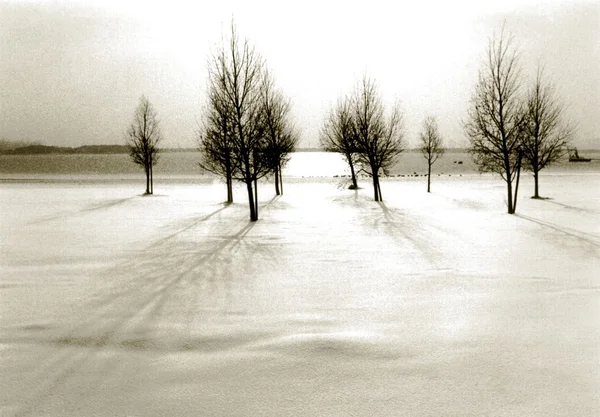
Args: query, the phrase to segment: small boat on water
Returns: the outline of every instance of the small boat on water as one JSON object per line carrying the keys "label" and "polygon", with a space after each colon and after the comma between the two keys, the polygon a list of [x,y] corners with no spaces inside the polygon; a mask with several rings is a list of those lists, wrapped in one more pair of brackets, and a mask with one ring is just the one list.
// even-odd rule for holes
{"label": "small boat on water", "polygon": [[569,162],[590,162],[592,158],[588,158],[580,157],[578,153],[577,148],[573,147],[574,148],[567,148],[567,149],[569,156]]}

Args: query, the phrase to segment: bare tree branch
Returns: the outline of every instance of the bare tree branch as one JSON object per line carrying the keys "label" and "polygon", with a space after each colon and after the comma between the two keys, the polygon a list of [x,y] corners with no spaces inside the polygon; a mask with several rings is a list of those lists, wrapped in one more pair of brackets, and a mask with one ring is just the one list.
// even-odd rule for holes
{"label": "bare tree branch", "polygon": [[[265,128],[262,101],[262,90],[264,67],[263,58],[246,42],[240,43],[234,24],[232,23],[230,37],[213,56],[209,64],[209,106],[207,118],[226,118],[217,130],[205,131],[205,141],[209,141],[219,137],[228,143],[217,146],[222,152],[224,147],[231,150],[231,178],[246,184],[248,195],[251,221],[258,220],[258,209],[256,181],[270,172],[270,166],[265,155]],[[214,161],[217,173],[223,167],[219,161]],[[212,154],[209,150],[205,155],[210,159]],[[207,168],[210,164],[205,159],[203,163]],[[223,136],[223,128],[227,128],[227,135]],[[216,123],[210,122],[208,126],[216,127]],[[209,133],[213,135],[211,140]]]}
{"label": "bare tree branch", "polygon": [[298,135],[290,120],[291,101],[281,91],[275,88],[273,76],[266,70],[263,81],[262,88],[262,106],[265,129],[266,142],[265,144],[264,153],[267,163],[275,178],[275,185],[276,195],[281,195],[283,186],[282,179],[282,170],[289,160],[289,154],[295,151],[298,139]]}
{"label": "bare tree branch", "polygon": [[437,161],[440,156],[444,154],[444,150],[436,121],[434,117],[427,117],[423,124],[423,130],[420,135],[420,150],[427,161],[428,165],[428,175],[427,192],[430,192],[431,176],[431,166]]}
{"label": "bare tree branch", "polygon": [[209,70],[207,103],[203,113],[203,119],[198,134],[198,140],[201,156],[200,167],[205,170],[225,179],[227,190],[227,203],[233,203],[234,142],[235,129],[233,123],[233,111],[224,89],[226,75],[221,65],[224,61],[215,55],[209,65]]}
{"label": "bare tree branch", "polygon": [[573,132],[573,127],[564,123],[564,109],[557,101],[552,84],[544,78],[543,69],[538,68],[536,78],[527,95],[527,109],[525,131],[522,147],[527,168],[534,174],[534,198],[539,198],[539,172],[547,166],[560,159],[564,154]]}
{"label": "bare tree branch", "polygon": [[340,153],[344,158],[348,164],[351,172],[351,177],[352,183],[349,189],[357,189],[358,187],[356,178],[355,167],[357,160],[356,130],[354,124],[352,105],[351,99],[347,96],[338,100],[336,106],[331,109],[320,131],[320,142],[323,149],[327,152],[333,152]]}
{"label": "bare tree branch", "polygon": [[359,162],[369,169],[368,173],[372,177],[374,190],[374,201],[382,201],[382,197],[379,178],[382,171],[385,175],[388,169],[395,163],[398,156],[404,149],[404,131],[402,114],[399,103],[395,103],[387,117],[383,103],[378,91],[376,83],[365,75],[352,96],[352,115],[354,123],[356,147]]}
{"label": "bare tree branch", "polygon": [[513,202],[513,181],[516,177],[520,168],[521,148],[525,119],[524,103],[520,95],[520,72],[517,52],[512,45],[512,38],[506,36],[502,30],[499,38],[490,39],[488,46],[487,58],[479,74],[478,82],[472,98],[465,130],[470,142],[470,152],[481,172],[493,172],[499,174],[507,184],[507,201],[508,213],[514,213],[516,205],[516,197]]}
{"label": "bare tree branch", "polygon": [[133,121],[127,131],[127,138],[126,143],[128,147],[130,155],[134,163],[141,165],[144,169],[146,176],[146,194],[153,194],[153,180],[152,176],[153,166],[159,161],[159,150],[157,146],[161,139],[161,134],[156,113],[152,105],[146,97],[142,95],[134,115]]}

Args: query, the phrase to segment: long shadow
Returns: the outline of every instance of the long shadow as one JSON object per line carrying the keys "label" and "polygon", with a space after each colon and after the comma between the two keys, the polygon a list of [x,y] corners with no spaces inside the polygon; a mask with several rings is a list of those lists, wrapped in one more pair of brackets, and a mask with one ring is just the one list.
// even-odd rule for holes
{"label": "long shadow", "polygon": [[478,201],[470,199],[459,199],[436,193],[435,195],[446,199],[453,202],[460,208],[464,208],[468,209],[477,210],[485,209],[486,207],[484,204]]}
{"label": "long shadow", "polygon": [[[439,256],[438,252],[429,243],[426,239],[419,237],[423,232],[416,229],[413,225],[409,225],[407,221],[405,221],[401,224],[399,222],[398,216],[394,211],[389,209],[383,201],[379,201],[378,204],[382,210],[386,222],[385,227],[386,231],[391,238],[397,242],[397,237],[402,237],[407,241],[425,257],[428,261],[432,263],[435,268],[439,270],[439,266],[434,258]],[[406,220],[406,218],[401,219]]]}
{"label": "long shadow", "polygon": [[76,211],[71,211],[59,213],[59,214],[47,217],[28,223],[30,225],[41,224],[47,222],[75,216],[109,208],[123,204],[137,197],[129,197],[121,199],[109,201],[96,206],[86,207]]}
{"label": "long shadow", "polygon": [[[185,278],[205,264],[209,264],[216,258],[220,258],[225,249],[231,255],[237,248],[256,223],[250,222],[232,235],[228,236],[208,251],[199,252],[178,251],[182,245],[165,251],[169,254],[178,253],[174,256],[168,256],[172,259],[166,266],[161,258],[149,265],[145,265],[145,269],[153,268],[150,278],[159,278],[154,281],[146,277],[146,283],[113,296],[105,306],[112,306],[120,299],[126,299],[131,295],[145,289],[162,285],[162,287],[151,292],[150,297],[139,303],[134,303],[135,309],[129,304],[125,306],[126,310],[131,310],[131,314],[121,321],[124,323],[151,304],[153,305],[148,314],[152,317],[152,312],[158,311],[164,303],[171,290]],[[177,274],[170,274],[166,271],[177,271]],[[103,318],[104,314],[91,321]],[[88,326],[84,323],[80,328]],[[108,315],[113,311],[109,308]],[[195,260],[189,263],[189,258]],[[114,328],[112,334],[119,328]]]}
{"label": "long shadow", "polygon": [[[102,293],[107,295],[101,296],[94,301],[94,307],[101,307],[113,301],[114,297],[113,289],[117,290],[120,297],[125,297],[138,291],[140,282],[149,282],[146,276],[141,278],[135,273],[140,269],[151,269],[157,262],[157,258],[161,260],[161,266],[165,266],[166,263],[174,268],[180,267],[189,258],[193,258],[193,255],[183,251],[179,251],[164,246],[175,237],[191,229],[208,220],[230,206],[227,205],[195,221],[191,224],[164,238],[160,239],[151,245],[143,249],[142,253],[150,254],[155,252],[157,256],[143,256],[141,261],[131,260],[126,263],[111,269],[122,275],[133,274],[134,277],[126,281],[122,281],[107,291],[107,287],[103,289]],[[208,254],[214,254],[218,253],[231,243],[231,239],[225,239],[212,250],[204,253],[199,256],[204,257]],[[239,233],[245,232],[244,236],[254,224],[250,223],[233,236],[234,240]],[[198,243],[194,243],[194,247],[192,253],[198,252],[200,247]],[[176,253],[176,255],[163,259],[165,253]],[[133,284],[133,287],[127,290],[122,289]],[[180,258],[184,258],[182,263]]]}
{"label": "long shadow", "polygon": [[109,208],[123,204],[128,201],[129,201],[134,199],[138,197],[130,197],[126,198],[110,201],[97,205],[86,208],[81,209],[78,213],[84,213],[96,211]]}
{"label": "long shadow", "polygon": [[599,212],[594,210],[580,207],[573,206],[558,202],[553,200],[552,198],[547,197],[545,198],[534,199],[536,200],[546,202],[552,204],[557,205],[564,208],[575,211],[589,213],[596,214]]}
{"label": "long shadow", "polygon": [[[128,266],[126,272],[114,267],[106,273],[134,275],[132,279],[108,289],[101,298],[91,300],[95,309],[100,311],[61,335],[50,339],[42,338],[62,349],[41,360],[38,373],[30,378],[37,382],[43,377],[44,381],[16,415],[27,415],[33,412],[47,399],[53,396],[62,384],[75,370],[85,365],[99,350],[108,345],[124,348],[147,348],[154,345],[147,336],[141,338],[118,341],[122,337],[135,333],[135,329],[151,327],[158,320],[167,301],[175,292],[176,288],[181,287],[186,279],[192,284],[200,279],[205,281],[216,275],[214,269],[219,269],[221,264],[214,262],[214,258],[230,263],[233,254],[240,255],[239,248],[256,223],[249,222],[232,234],[223,235],[224,239],[215,246],[203,251],[210,242],[195,243],[171,241],[173,237],[184,232],[209,219],[228,206],[224,206],[148,247],[139,256],[145,258]],[[263,261],[266,254],[270,254],[264,245],[258,244],[251,246],[251,251],[245,254],[248,259],[259,255]],[[211,272],[200,267],[210,265],[214,268]],[[21,340],[30,343],[40,339]],[[277,200],[277,196],[271,200],[267,206]],[[192,246],[192,250],[187,250],[186,244]]]}
{"label": "long shadow", "polygon": [[[201,266],[207,264],[211,263],[212,258],[218,258],[220,253],[228,246],[231,245],[230,253],[247,234],[252,228],[254,224],[252,222],[233,235],[231,239],[224,240],[212,250],[199,256],[195,262],[182,268],[178,273],[167,280],[163,280],[159,283],[162,287],[152,291],[149,297],[134,307],[128,306],[129,314],[116,320],[115,325],[110,327],[108,332],[99,340],[96,347],[101,347],[110,343],[118,331],[124,327],[134,319],[140,319],[144,327],[152,327],[158,320],[169,297],[174,293],[177,286],[183,283],[184,279]],[[150,336],[142,333],[142,337],[135,340],[142,340],[146,341],[150,340]],[[142,347],[149,343],[142,343]],[[139,316],[142,311],[143,317]]]}
{"label": "long shadow", "polygon": [[[186,327],[190,333],[193,326],[193,320],[198,311],[197,305],[201,304],[201,300],[227,300],[229,304],[233,302],[232,287],[232,281],[245,282],[244,277],[237,276],[232,270],[232,260],[234,256],[238,258],[247,259],[249,269],[258,258],[262,262],[273,257],[265,255],[272,255],[259,244],[245,242],[246,236],[255,226],[256,222],[248,222],[248,224],[232,235],[228,235],[224,240],[210,251],[204,253],[195,266],[189,268],[183,272],[177,281],[171,282],[162,295],[148,312],[144,321],[147,324],[157,322],[170,295],[165,291],[179,284],[185,285],[186,293],[195,292],[198,296],[188,299],[186,306],[186,313],[190,319],[186,322]],[[250,249],[251,253],[241,251],[242,247]],[[217,293],[223,290],[222,299]],[[202,292],[201,289],[208,290],[208,292]]]}
{"label": "long shadow", "polygon": [[[246,296],[251,293],[248,288],[254,281],[253,268],[259,265],[263,266],[267,263],[273,263],[276,258],[271,248],[273,244],[258,241],[246,240],[247,235],[258,223],[251,222],[234,234],[230,235],[227,239],[230,243],[226,251],[222,250],[217,254],[213,262],[207,262],[199,273],[188,282],[196,290],[194,299],[190,299],[187,308],[188,312],[213,312],[220,311],[221,314],[240,314],[239,308],[244,306],[235,303],[235,294],[236,288],[239,295]],[[192,330],[194,314],[189,315],[188,329]],[[244,260],[241,264],[232,262],[235,258]],[[214,303],[222,305],[216,308]],[[238,307],[235,311],[230,307]]]}
{"label": "long shadow", "polygon": [[[199,224],[208,220],[219,213],[232,206],[232,203],[224,202],[222,207],[206,215],[195,220],[188,225],[178,230],[155,242],[151,245],[146,248],[148,250],[160,245],[182,233],[186,232]],[[281,197],[276,195],[277,196],[272,197],[269,201],[262,206],[263,210],[267,208]]]}
{"label": "long shadow", "polygon": [[386,220],[390,222],[394,222],[395,220],[393,213],[386,205],[383,201],[379,201],[378,204],[381,208],[383,213]]}
{"label": "long shadow", "polygon": [[[141,249],[140,253],[148,253],[163,245],[177,236],[189,230],[210,219],[230,206],[224,203],[224,206],[198,219],[196,219],[191,223],[171,234]],[[154,259],[138,255],[134,255],[133,257],[110,268],[105,274],[111,274],[111,272],[121,275],[127,275],[153,261]],[[133,278],[123,281],[112,287],[104,287],[101,292],[103,294],[110,293],[107,295],[97,297],[95,294],[90,295],[95,299],[95,305],[100,305],[104,304],[105,300],[109,299],[113,296],[112,291],[115,290],[124,293],[123,288],[136,283],[141,280],[139,276],[134,276]]]}
{"label": "long shadow", "polygon": [[227,203],[223,203],[223,207],[220,208],[206,215],[194,220],[188,225],[170,234],[165,237],[158,240],[152,244],[145,248],[145,250],[150,250],[156,247],[161,245],[179,235],[210,219],[214,216],[231,206],[231,205]]}
{"label": "long shadow", "polygon": [[[118,332],[128,326],[136,328],[151,328],[158,319],[169,297],[174,294],[175,288],[182,284],[185,278],[190,278],[193,271],[198,271],[203,264],[211,264],[211,259],[220,257],[227,248],[230,256],[238,247],[255,225],[252,221],[209,250],[203,252],[182,250],[181,243],[151,254],[153,262],[143,265],[145,269],[152,268],[143,280],[138,280],[135,288],[116,294],[112,294],[102,311],[73,328],[62,336],[49,341],[62,348],[77,348],[79,350],[65,349],[42,360],[40,368],[43,373],[33,377],[34,383],[38,383],[38,389],[30,397],[25,406],[15,414],[20,416],[32,414],[44,401],[53,396],[60,387],[76,369],[85,365],[100,349],[109,344],[126,348],[144,348],[153,345],[147,336],[140,339],[128,339],[118,342]],[[96,374],[96,378],[105,377],[111,364],[110,372],[116,371],[117,367],[114,362],[106,364],[104,372]],[[94,329],[95,336],[81,336],[81,332],[89,328]],[[87,353],[80,351],[82,347],[89,349]],[[199,277],[207,279],[206,275],[201,272]],[[94,389],[94,383],[89,383],[90,390]],[[40,376],[44,378],[44,382],[39,384]],[[135,332],[130,329],[124,335]],[[156,257],[160,252],[164,255]],[[164,260],[169,260],[166,266]],[[55,374],[49,377],[48,373]]]}
{"label": "long shadow", "polygon": [[260,206],[259,207],[259,214],[264,214],[263,210],[269,210],[271,209],[273,204],[279,200],[281,199],[282,195],[274,195],[270,200],[264,203]]}
{"label": "long shadow", "polygon": [[580,231],[555,224],[521,214],[515,214],[515,216],[520,218],[537,224],[541,226],[558,232],[581,241],[587,244],[591,245],[595,247],[600,247],[599,236],[593,234]]}
{"label": "long shadow", "polygon": [[[222,207],[192,222],[184,227],[144,248],[143,252],[149,252],[165,244],[177,236],[197,226],[202,223],[207,221],[232,205],[224,202]],[[113,268],[113,270],[119,270],[122,274],[145,266],[144,261],[136,264],[134,260],[130,260]],[[135,284],[141,279],[136,276],[128,280],[120,282],[117,286],[110,288],[120,290],[120,294],[127,295],[131,292],[137,291],[137,286],[128,291],[122,291],[122,288],[131,284]],[[247,226],[231,237],[235,243],[240,243],[240,237],[243,237],[251,230],[255,223],[249,222]],[[96,306],[100,306],[104,304],[107,298],[110,299],[113,294],[108,294],[96,300]],[[275,196],[263,207],[266,209],[281,196]],[[103,293],[106,293],[106,288],[104,288]]]}

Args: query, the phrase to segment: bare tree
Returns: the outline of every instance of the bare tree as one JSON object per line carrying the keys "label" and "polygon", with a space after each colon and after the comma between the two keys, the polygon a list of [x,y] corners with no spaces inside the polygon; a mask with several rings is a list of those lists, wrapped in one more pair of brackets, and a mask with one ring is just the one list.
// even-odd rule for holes
{"label": "bare tree", "polygon": [[135,112],[133,121],[127,131],[127,144],[130,155],[134,163],[141,165],[144,169],[146,176],[146,194],[153,194],[153,166],[159,161],[159,150],[157,146],[161,139],[161,134],[156,113],[152,105],[146,97],[142,96]]}
{"label": "bare tree", "polygon": [[258,197],[257,180],[270,173],[270,167],[264,153],[265,143],[264,134],[265,130],[263,116],[261,87],[262,87],[264,65],[261,56],[245,41],[241,45],[233,23],[231,29],[231,38],[214,55],[209,67],[209,77],[217,82],[218,93],[223,99],[231,118],[233,158],[232,179],[246,183],[251,221],[258,221]]}
{"label": "bare tree", "polygon": [[357,154],[356,133],[354,124],[352,107],[350,98],[346,97],[337,101],[337,105],[331,109],[320,132],[320,140],[322,148],[327,152],[333,152],[340,153],[349,165],[352,183],[349,188],[352,189],[358,189],[355,168],[357,161]]}
{"label": "bare tree", "polygon": [[283,93],[275,88],[273,77],[267,71],[263,80],[262,91],[262,104],[266,139],[265,156],[275,178],[275,187],[276,195],[281,195],[283,192],[283,187],[282,170],[289,160],[289,155],[295,151],[298,138],[289,118],[291,105],[289,99],[285,97]]}
{"label": "bare tree", "polygon": [[233,203],[234,138],[235,130],[232,123],[233,119],[231,108],[222,91],[223,79],[213,79],[218,75],[224,75],[211,72],[209,78],[207,105],[203,115],[203,123],[198,134],[199,138],[199,148],[201,155],[200,167],[205,170],[225,179],[227,190],[227,203]]}
{"label": "bare tree", "polygon": [[431,168],[438,158],[444,154],[444,150],[436,121],[434,117],[429,117],[425,119],[423,126],[423,130],[420,136],[421,145],[420,150],[427,161],[428,165],[427,186],[427,192],[430,192],[431,174]]}
{"label": "bare tree", "polygon": [[539,198],[539,172],[545,167],[561,158],[564,154],[572,133],[572,127],[563,123],[564,109],[557,101],[552,84],[544,79],[542,70],[538,68],[536,79],[527,96],[527,120],[522,148],[527,167],[534,175],[534,198]]}
{"label": "bare tree", "polygon": [[[523,100],[520,95],[520,80],[518,56],[512,45],[512,39],[505,36],[503,31],[498,39],[494,38],[489,41],[486,61],[479,73],[479,79],[468,112],[468,118],[465,129],[470,141],[470,151],[480,171],[498,173],[507,185],[507,206],[509,215],[516,211],[516,199],[522,154],[520,147],[523,135],[525,115]],[[516,178],[516,182],[513,195],[513,183]]]}
{"label": "bare tree", "polygon": [[356,145],[359,161],[368,169],[367,173],[372,177],[375,201],[382,201],[380,182],[380,171],[386,174],[388,169],[394,164],[398,156],[404,149],[403,138],[404,138],[402,114],[398,102],[393,106],[387,118],[384,106],[375,82],[365,75],[356,89],[352,101],[352,114],[354,122]]}

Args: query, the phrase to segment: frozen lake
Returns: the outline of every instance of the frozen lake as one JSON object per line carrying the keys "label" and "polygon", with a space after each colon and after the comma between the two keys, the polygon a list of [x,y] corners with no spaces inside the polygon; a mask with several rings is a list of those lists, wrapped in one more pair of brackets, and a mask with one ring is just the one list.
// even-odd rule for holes
{"label": "frozen lake", "polygon": [[505,215],[503,182],[492,176],[436,177],[429,195],[423,178],[384,179],[381,186],[385,203],[372,202],[368,179],[358,192],[346,190],[342,179],[297,180],[285,184],[285,195],[274,199],[271,183],[261,184],[260,221],[249,224],[243,187],[235,187],[235,205],[223,206],[224,186],[218,182],[174,181],[157,183],[155,197],[141,197],[142,182],[11,181],[0,183],[0,416],[441,416],[600,416],[600,173],[550,173],[542,175],[541,192],[552,200],[531,200],[532,180],[525,175],[516,216]]}
{"label": "frozen lake", "polygon": [[[52,154],[48,155],[0,155],[0,181],[7,178],[48,180],[50,178],[69,179],[78,178],[109,179],[120,182],[143,177],[143,170],[132,162],[127,154]],[[294,177],[330,177],[349,174],[349,170],[339,154],[319,152],[299,152],[291,154],[290,163],[284,168],[284,175]],[[156,179],[195,179],[201,182],[203,177],[198,164],[200,158],[198,152],[168,152],[162,154],[154,172]],[[477,169],[468,153],[464,151],[448,151],[433,166],[433,174],[454,175],[477,173]],[[390,170],[390,175],[426,174],[427,169],[426,161],[419,152],[404,151],[399,157],[397,162]],[[568,172],[573,173],[600,172],[600,152],[584,151],[582,155],[599,159],[588,163],[570,163],[565,159],[547,168],[545,172]]]}

